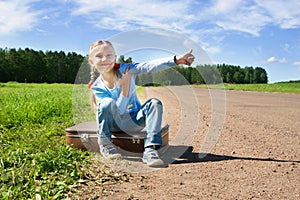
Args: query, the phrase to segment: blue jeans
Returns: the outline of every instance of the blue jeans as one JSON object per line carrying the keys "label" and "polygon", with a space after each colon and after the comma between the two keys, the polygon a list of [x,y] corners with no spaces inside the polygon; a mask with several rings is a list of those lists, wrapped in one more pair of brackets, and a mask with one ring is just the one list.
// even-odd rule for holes
{"label": "blue jeans", "polygon": [[140,134],[143,129],[147,130],[146,131],[146,136],[144,140],[144,147],[152,145],[162,146],[161,127],[163,107],[161,101],[157,99],[153,98],[144,103],[138,111],[122,115],[119,114],[115,101],[113,99],[107,98],[101,102],[98,107],[97,119],[98,127],[98,141],[99,145],[103,145],[111,143],[111,131],[122,131],[130,135]]}

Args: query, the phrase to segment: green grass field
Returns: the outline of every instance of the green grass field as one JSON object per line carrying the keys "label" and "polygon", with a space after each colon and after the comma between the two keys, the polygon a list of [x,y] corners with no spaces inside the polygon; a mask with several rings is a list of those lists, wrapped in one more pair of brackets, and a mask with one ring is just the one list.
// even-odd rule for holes
{"label": "green grass field", "polygon": [[62,198],[69,188],[77,182],[82,176],[84,165],[87,165],[89,161],[89,154],[74,149],[65,144],[64,128],[73,125],[72,106],[72,93],[73,85],[61,84],[28,84],[8,83],[6,84],[0,84],[0,150],[1,157],[0,162],[0,198],[3,199],[51,199]]}
{"label": "green grass field", "polygon": [[[64,198],[66,193],[72,188],[76,186],[77,181],[83,178],[84,171],[89,165],[93,156],[86,152],[82,152],[66,145],[65,140],[65,128],[82,121],[93,120],[94,116],[89,104],[89,93],[85,85],[57,84],[34,84],[6,83],[0,85],[0,152],[1,156],[0,161],[0,199],[59,199]],[[258,91],[279,92],[287,92],[300,93],[300,83],[280,83],[276,84],[231,85],[224,84],[226,89],[252,90]],[[139,94],[143,94],[143,88],[139,87],[138,90]]]}
{"label": "green grass field", "polygon": [[272,92],[291,93],[300,93],[300,82],[296,82],[292,83],[283,82],[283,83],[263,84],[234,84],[214,85],[199,85],[194,87],[208,88],[206,87],[213,88],[223,88],[229,90],[238,90],[251,91],[268,92]]}

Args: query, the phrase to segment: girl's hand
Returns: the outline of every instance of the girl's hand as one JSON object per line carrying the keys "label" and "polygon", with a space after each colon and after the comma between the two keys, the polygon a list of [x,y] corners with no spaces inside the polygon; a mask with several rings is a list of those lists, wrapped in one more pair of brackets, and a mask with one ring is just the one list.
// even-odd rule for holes
{"label": "girl's hand", "polygon": [[178,57],[178,59],[175,55],[174,61],[177,65],[180,64],[184,64],[189,66],[193,63],[195,58],[193,54],[192,53],[192,49],[189,50],[191,51],[187,52],[181,56]]}
{"label": "girl's hand", "polygon": [[125,73],[123,73],[120,69],[120,72],[122,76],[122,78],[120,80],[120,84],[122,87],[121,95],[122,94],[124,96],[128,97],[129,90],[130,84],[130,80],[133,74],[132,73],[128,73],[128,72],[130,68],[128,66]]}

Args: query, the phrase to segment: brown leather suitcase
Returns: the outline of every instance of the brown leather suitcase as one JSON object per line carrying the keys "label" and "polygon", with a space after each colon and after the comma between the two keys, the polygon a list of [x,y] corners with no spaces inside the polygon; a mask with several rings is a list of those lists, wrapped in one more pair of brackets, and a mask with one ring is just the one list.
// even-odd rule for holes
{"label": "brown leather suitcase", "polygon": [[[70,127],[65,130],[66,134],[66,142],[76,148],[93,152],[99,152],[98,138],[97,135],[97,126],[96,122],[83,122]],[[123,132],[112,132],[112,142],[117,146],[126,151],[137,153],[142,153],[144,148],[144,137],[146,133],[142,132],[137,135],[129,135]],[[169,141],[169,125],[163,125],[161,133],[163,143],[162,146],[168,145]]]}

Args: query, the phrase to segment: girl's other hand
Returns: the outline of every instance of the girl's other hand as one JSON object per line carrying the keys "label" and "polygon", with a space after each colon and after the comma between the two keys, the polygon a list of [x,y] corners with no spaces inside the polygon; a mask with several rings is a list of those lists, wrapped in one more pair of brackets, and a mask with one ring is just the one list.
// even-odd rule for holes
{"label": "girl's other hand", "polygon": [[122,92],[123,96],[129,97],[128,96],[129,88],[130,84],[130,80],[133,74],[134,73],[129,73],[129,69],[131,68],[127,67],[126,72],[122,72],[120,69],[120,72],[122,76],[122,78],[120,80],[120,84],[122,87]]}

